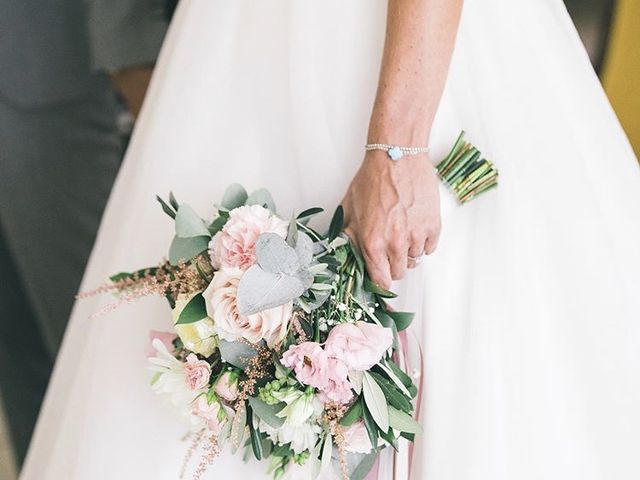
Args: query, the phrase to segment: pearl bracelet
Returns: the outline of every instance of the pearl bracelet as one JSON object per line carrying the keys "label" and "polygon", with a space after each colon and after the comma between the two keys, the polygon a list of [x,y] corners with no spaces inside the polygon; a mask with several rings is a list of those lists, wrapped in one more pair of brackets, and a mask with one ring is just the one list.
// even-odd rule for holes
{"label": "pearl bracelet", "polygon": [[406,155],[415,155],[429,152],[429,147],[405,147],[383,144],[373,143],[375,144],[365,144],[365,151],[381,150],[386,152],[390,159],[396,161],[400,159]]}

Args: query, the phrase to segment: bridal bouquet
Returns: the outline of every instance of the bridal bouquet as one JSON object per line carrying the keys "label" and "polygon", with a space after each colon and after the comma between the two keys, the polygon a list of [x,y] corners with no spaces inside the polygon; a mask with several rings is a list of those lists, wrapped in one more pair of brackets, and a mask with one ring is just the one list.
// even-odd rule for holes
{"label": "bridal bouquet", "polygon": [[175,222],[175,233],[167,261],[155,267],[113,276],[109,287],[125,301],[155,292],[165,296],[172,310],[174,327],[172,332],[152,332],[151,367],[154,373],[151,383],[154,391],[166,396],[193,425],[192,445],[186,457],[182,476],[196,452],[201,452],[193,476],[199,478],[222,448],[246,449],[246,454],[267,462],[272,478],[327,478],[362,479],[372,467],[379,450],[389,446],[395,449],[401,436],[411,441],[420,428],[412,416],[417,388],[403,367],[398,333],[410,324],[413,314],[390,310],[384,302],[395,295],[377,286],[368,278],[362,258],[342,234],[343,210],[338,207],[325,236],[308,226],[309,219],[323,210],[312,207],[287,221],[277,215],[272,198],[265,189],[249,194],[237,183],[228,188],[212,220],[204,220],[188,204],[178,203],[172,194],[167,202],[158,198],[163,209]]}

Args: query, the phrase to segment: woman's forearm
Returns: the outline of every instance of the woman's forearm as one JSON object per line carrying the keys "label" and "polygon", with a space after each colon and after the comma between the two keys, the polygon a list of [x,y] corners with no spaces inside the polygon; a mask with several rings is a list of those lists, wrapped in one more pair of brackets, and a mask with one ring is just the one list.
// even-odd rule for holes
{"label": "woman's forearm", "polygon": [[443,90],[455,41],[463,0],[389,0],[386,36],[378,89],[369,127],[368,142],[397,144],[409,146],[424,145],[429,136],[431,127]]}

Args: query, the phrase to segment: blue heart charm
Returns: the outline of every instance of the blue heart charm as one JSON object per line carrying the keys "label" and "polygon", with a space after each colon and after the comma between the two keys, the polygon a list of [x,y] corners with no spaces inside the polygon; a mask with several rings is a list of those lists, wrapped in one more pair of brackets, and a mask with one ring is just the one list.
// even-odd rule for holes
{"label": "blue heart charm", "polygon": [[387,152],[389,156],[392,160],[396,161],[403,157],[403,153],[399,146],[395,146],[391,148],[387,151]]}

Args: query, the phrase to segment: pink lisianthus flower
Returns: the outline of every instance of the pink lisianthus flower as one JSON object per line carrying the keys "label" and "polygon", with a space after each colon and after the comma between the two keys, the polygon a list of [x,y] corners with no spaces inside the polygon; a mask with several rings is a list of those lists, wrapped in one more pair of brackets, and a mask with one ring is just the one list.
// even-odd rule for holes
{"label": "pink lisianthus flower", "polygon": [[198,390],[207,387],[211,373],[211,368],[208,362],[199,359],[195,354],[191,353],[186,358],[184,366],[187,385],[193,390]]}
{"label": "pink lisianthus flower", "polygon": [[286,238],[288,223],[275,215],[267,209],[259,205],[249,205],[236,208],[229,212],[229,218],[222,230],[214,235],[209,245],[209,251],[212,263],[215,269],[235,267],[245,270],[255,263],[256,259],[254,251],[256,242],[261,234],[269,232],[277,234]]}
{"label": "pink lisianthus flower", "polygon": [[292,302],[246,316],[240,314],[237,309],[237,288],[244,271],[237,268],[226,268],[215,273],[213,280],[203,294],[205,300],[208,316],[214,320],[216,332],[220,338],[230,341],[234,341],[241,337],[252,343],[257,343],[264,339],[270,349],[282,341],[286,335],[293,308]]}
{"label": "pink lisianthus flower", "polygon": [[225,400],[230,402],[235,400],[238,395],[238,374],[234,372],[227,371],[219,378],[215,385],[215,391],[219,396]]}
{"label": "pink lisianthus flower", "polygon": [[351,386],[348,380],[348,367],[341,361],[334,358],[328,358],[328,381],[326,385],[320,389],[320,398],[323,402],[330,401],[345,404],[351,400],[353,395],[351,390]]}
{"label": "pink lisianthus flower", "polygon": [[145,355],[149,358],[157,356],[157,352],[153,345],[153,341],[156,339],[160,340],[165,347],[169,352],[173,352],[175,348],[174,347],[173,342],[178,336],[174,333],[170,332],[166,332],[154,330],[149,330],[149,342],[145,349]]}
{"label": "pink lisianthus flower", "polygon": [[361,371],[366,371],[379,362],[384,354],[391,346],[393,342],[393,335],[390,329],[371,323],[359,321],[354,323],[344,323],[336,326],[330,331],[325,344],[325,349],[329,356],[340,360],[346,364],[349,369]]}
{"label": "pink lisianthus flower", "polygon": [[301,383],[321,389],[327,385],[329,380],[329,373],[328,369],[329,363],[326,353],[322,348],[319,343],[313,342],[304,342],[300,344],[291,346],[283,355],[280,362],[286,367],[294,369],[296,377]]}
{"label": "pink lisianthus flower", "polygon": [[208,429],[215,435],[219,434],[225,424],[228,420],[228,413],[223,409],[221,404],[217,401],[209,403],[205,395],[200,395],[193,405],[192,414],[204,421]]}

